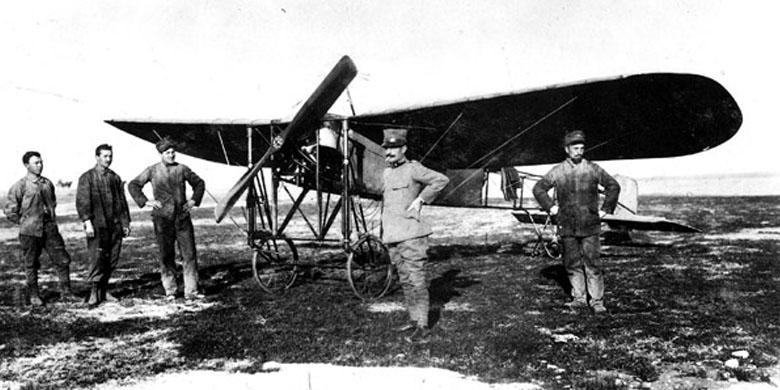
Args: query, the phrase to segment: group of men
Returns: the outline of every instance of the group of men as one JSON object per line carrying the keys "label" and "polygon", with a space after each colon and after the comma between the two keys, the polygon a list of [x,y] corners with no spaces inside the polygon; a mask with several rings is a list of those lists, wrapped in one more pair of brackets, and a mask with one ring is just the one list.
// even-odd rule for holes
{"label": "group of men", "polygon": [[[562,240],[564,264],[572,287],[569,306],[576,309],[589,307],[596,313],[606,312],[603,300],[604,287],[599,238],[601,218],[615,210],[620,189],[617,182],[598,165],[583,158],[585,147],[585,134],[579,130],[566,133],[563,142],[566,159],[554,167],[534,186],[533,193],[542,209],[558,217],[559,231]],[[446,176],[407,158],[407,131],[402,129],[385,129],[383,144],[387,166],[383,174],[382,239],[397,270],[410,320],[399,331],[410,332],[409,341],[424,341],[430,336],[428,279],[425,268],[431,228],[421,217],[422,205],[432,203],[450,181]],[[162,161],[147,168],[128,184],[128,191],[139,206],[151,205],[155,233],[158,246],[161,278],[166,298],[172,300],[176,297],[175,249],[177,242],[183,259],[184,293],[186,299],[203,299],[199,291],[196,254],[190,210],[201,203],[205,188],[203,180],[186,166],[175,162],[175,144],[168,138],[155,144]],[[118,262],[123,237],[130,235],[130,218],[121,178],[109,168],[113,158],[112,146],[101,145],[95,150],[96,166],[82,175],[79,180],[76,204],[79,218],[83,221],[90,261],[88,280],[92,285],[88,301],[92,306],[115,298],[107,291],[108,281]],[[28,152],[22,158],[28,174],[9,190],[6,214],[10,220],[20,225],[20,238],[31,304],[43,305],[38,290],[37,275],[41,250],[45,248],[57,269],[62,300],[74,300],[69,277],[70,260],[55,220],[56,197],[52,183],[41,175],[43,164],[38,152]],[[141,190],[150,181],[155,199],[149,200]],[[604,187],[605,199],[599,210],[599,186]],[[192,186],[192,196],[187,199],[185,182]],[[558,204],[548,194],[553,187],[556,191]]]}
{"label": "group of men", "polygon": [[[571,287],[571,301],[566,305],[574,309],[590,307],[594,313],[603,313],[607,310],[603,302],[604,280],[600,258],[600,235],[601,218],[614,212],[620,190],[618,182],[596,164],[583,158],[585,147],[585,133],[575,129],[564,136],[563,143],[566,159],[554,167],[535,185],[533,192],[542,209],[558,217],[559,231],[563,244],[563,259]],[[408,338],[412,342],[426,340],[431,333],[428,321],[429,300],[425,262],[431,227],[419,218],[422,205],[431,203],[448,183],[447,177],[406,158],[406,130],[388,129],[384,132],[383,146],[386,151],[385,159],[388,165],[384,173],[383,201],[384,207],[382,219],[383,241],[388,248],[392,262],[397,269],[411,323],[400,328],[401,332],[414,331]],[[605,199],[599,211],[599,186],[604,187]],[[559,201],[557,206],[548,193],[554,187]]]}
{"label": "group of men", "polygon": [[[176,145],[167,137],[155,145],[162,161],[147,168],[128,184],[128,191],[140,208],[151,205],[162,282],[167,301],[175,299],[177,291],[175,252],[178,243],[183,265],[185,299],[197,300],[205,298],[198,290],[197,258],[190,210],[200,204],[205,190],[205,182],[188,167],[175,161]],[[86,301],[91,307],[106,301],[117,301],[116,297],[108,291],[109,281],[119,262],[123,238],[130,235],[130,215],[122,179],[110,167],[113,161],[113,148],[107,144],[100,144],[95,150],[96,165],[80,176],[76,193],[76,210],[86,238],[89,265],[86,279],[91,287]],[[41,254],[45,250],[57,272],[60,301],[77,302],[83,301],[73,293],[70,276],[71,259],[57,225],[55,188],[50,180],[42,176],[43,162],[40,152],[28,151],[21,158],[28,173],[10,188],[4,210],[7,218],[19,226],[20,258],[25,270],[27,294],[31,305],[38,306],[45,305],[39,290],[38,275]],[[153,200],[148,199],[143,192],[143,187],[150,182],[153,190]],[[192,188],[192,196],[187,199],[185,182]]]}

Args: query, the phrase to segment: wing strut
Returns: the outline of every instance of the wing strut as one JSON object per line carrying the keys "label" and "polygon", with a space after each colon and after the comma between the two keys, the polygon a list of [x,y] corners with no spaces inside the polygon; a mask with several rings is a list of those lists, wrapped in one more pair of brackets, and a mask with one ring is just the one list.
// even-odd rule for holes
{"label": "wing strut", "polygon": [[463,115],[463,112],[461,112],[450,125],[447,129],[436,141],[420,160],[421,164],[425,159],[431,152],[439,143],[449,132],[460,119]]}
{"label": "wing strut", "polygon": [[223,139],[221,130],[218,130],[217,133],[224,156],[227,164],[230,165],[230,162],[226,149]]}
{"label": "wing strut", "polygon": [[[578,99],[578,96],[575,96],[564,103],[549,113],[544,116],[528,127],[506,141],[494,149],[485,154],[485,155],[471,164],[468,168],[474,168],[478,164],[490,157],[494,155],[498,152],[504,147],[529,131],[547,119]],[[484,168],[486,164],[482,166]]]}
{"label": "wing strut", "polygon": [[[528,127],[512,137],[494,149],[485,154],[484,156],[477,160],[468,167],[469,169],[473,169],[477,164],[484,161],[488,158],[495,154],[508,144],[512,142],[532,129],[553,115],[572,103],[578,99],[577,95],[562,104],[558,107],[547,114]],[[460,188],[460,187],[473,178],[478,174],[483,173],[484,168],[488,165],[489,161],[480,166],[481,169],[476,171],[467,177],[467,179],[462,182],[457,186],[449,191],[444,197],[445,198],[449,196]]]}

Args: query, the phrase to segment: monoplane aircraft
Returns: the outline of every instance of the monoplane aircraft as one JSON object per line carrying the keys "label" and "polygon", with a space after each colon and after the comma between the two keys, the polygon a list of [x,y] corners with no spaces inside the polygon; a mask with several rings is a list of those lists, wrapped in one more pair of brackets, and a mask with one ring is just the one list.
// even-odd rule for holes
{"label": "monoplane aircraft", "polygon": [[[700,75],[665,73],[642,74],[559,85],[541,89],[509,92],[383,111],[340,116],[327,113],[357,74],[357,68],[349,56],[343,56],[290,121],[113,119],[105,122],[152,143],[167,136],[178,142],[180,152],[214,162],[249,168],[214,209],[217,222],[222,221],[245,192],[246,240],[254,252],[253,267],[257,281],[268,291],[281,291],[293,284],[300,268],[296,245],[332,243],[347,252],[347,276],[357,296],[366,299],[382,296],[390,287],[392,270],[380,239],[369,230],[361,199],[381,199],[384,153],[381,145],[384,128],[408,128],[408,156],[448,175],[452,181],[437,203],[444,206],[489,207],[484,185],[487,174],[509,167],[555,163],[562,159],[560,139],[568,129],[585,129],[589,138],[588,158],[595,160],[637,159],[681,156],[708,150],[730,139],[743,123],[740,109],[730,93],[716,81]],[[304,220],[312,234],[294,236],[285,231],[296,214]],[[338,217],[341,229],[339,238],[329,238],[328,232]],[[308,193],[316,193],[315,207],[301,207]],[[286,193],[292,203],[282,211],[279,199]],[[295,196],[284,185],[293,184],[302,190]]]}

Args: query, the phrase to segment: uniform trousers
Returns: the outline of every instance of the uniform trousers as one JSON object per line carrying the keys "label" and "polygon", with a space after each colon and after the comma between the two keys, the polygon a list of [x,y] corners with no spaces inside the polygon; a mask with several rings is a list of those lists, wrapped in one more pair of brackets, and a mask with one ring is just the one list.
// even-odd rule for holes
{"label": "uniform trousers", "polygon": [[600,256],[600,240],[599,233],[584,237],[562,236],[564,264],[572,287],[571,295],[575,302],[587,303],[587,295],[590,295],[590,303],[592,307],[603,305],[604,281]]}
{"label": "uniform trousers", "polygon": [[123,233],[121,224],[117,224],[106,228],[95,228],[95,236],[87,239],[88,254],[90,261],[90,267],[88,277],[88,281],[92,283],[98,283],[104,286],[107,284],[113,272],[117,267],[120,255],[122,243]]}
{"label": "uniform trousers", "polygon": [[47,252],[53,265],[56,269],[59,282],[63,284],[70,282],[69,270],[69,266],[71,259],[66,249],[64,241],[58,230],[57,224],[51,220],[43,223],[43,235],[40,237],[20,234],[21,254],[25,269],[27,287],[37,287],[38,283],[38,271],[40,267],[40,257],[44,249]]}
{"label": "uniform trousers", "polygon": [[396,267],[404,295],[405,302],[411,321],[422,327],[428,327],[429,299],[428,282],[425,268],[425,264],[427,259],[428,237],[426,236],[387,245],[392,264]]}
{"label": "uniform trousers", "polygon": [[198,294],[198,268],[193,225],[189,215],[182,217],[172,219],[174,220],[153,216],[153,222],[158,246],[161,278],[166,296],[175,295],[177,290],[175,252],[177,242],[181,254],[183,270],[184,288],[184,295]]}

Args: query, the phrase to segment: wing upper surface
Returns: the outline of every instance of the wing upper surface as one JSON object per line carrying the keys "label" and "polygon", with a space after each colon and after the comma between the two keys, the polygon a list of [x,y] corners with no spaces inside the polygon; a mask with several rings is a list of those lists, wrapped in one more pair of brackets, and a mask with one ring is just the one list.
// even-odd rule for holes
{"label": "wing upper surface", "polygon": [[680,156],[699,152],[717,146],[733,136],[742,124],[742,115],[733,97],[718,83],[701,75],[657,73],[631,76],[607,80],[591,81],[536,90],[480,97],[405,109],[361,115],[351,118],[350,127],[377,142],[381,141],[383,128],[396,126],[410,129],[408,139],[410,157],[419,159],[425,156],[425,163],[439,169],[487,168],[493,170],[503,167],[554,163],[563,160],[561,140],[566,131],[581,129],[587,133],[588,159],[596,160],[654,158]]}
{"label": "wing upper surface", "polygon": [[279,132],[287,126],[289,122],[277,122],[266,120],[220,120],[198,121],[150,119],[118,119],[105,122],[128,133],[152,143],[156,142],[162,137],[169,137],[178,143],[178,151],[185,154],[210,161],[231,165],[248,166],[247,155],[248,146],[247,135],[247,129],[251,129],[254,158],[260,156],[269,148],[272,131]]}
{"label": "wing upper surface", "polygon": [[[496,170],[505,167],[555,163],[563,159],[561,140],[564,132],[580,128],[587,133],[587,159],[598,160],[656,158],[682,156],[703,151],[725,142],[737,132],[742,122],[742,114],[734,98],[716,81],[699,75],[655,73],[555,86],[543,89],[475,97],[376,113],[362,114],[349,118],[350,128],[381,145],[383,129],[389,127],[409,128],[409,155],[438,170],[481,168]],[[151,143],[166,135],[180,143],[180,152],[206,160],[233,165],[247,166],[247,127],[253,130],[252,151],[255,157],[263,154],[269,148],[272,130],[282,131],[289,123],[254,120],[215,120],[209,121],[131,120],[118,119],[105,122]]]}

